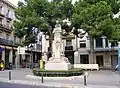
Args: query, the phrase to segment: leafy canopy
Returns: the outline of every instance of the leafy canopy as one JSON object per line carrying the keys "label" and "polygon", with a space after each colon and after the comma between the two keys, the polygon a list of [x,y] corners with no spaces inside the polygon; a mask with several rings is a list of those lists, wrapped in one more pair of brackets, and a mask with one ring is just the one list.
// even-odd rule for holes
{"label": "leafy canopy", "polygon": [[71,18],[72,14],[72,10],[73,6],[71,3],[72,3],[71,0],[54,0],[50,2],[47,0],[25,0],[25,3],[21,2],[18,3],[18,7],[15,12],[16,14],[17,21],[14,22],[14,31],[16,35],[20,38],[23,38],[23,35],[25,39],[25,43],[26,45],[30,43],[31,42],[30,39],[30,26],[36,27],[37,28],[41,31],[45,33],[51,37],[52,37],[52,33],[54,26],[55,28],[56,20],[59,20],[62,24],[62,20],[64,19]]}
{"label": "leafy canopy", "polygon": [[120,0],[79,0],[79,1],[75,3],[73,10],[73,14],[72,18],[73,17],[72,21],[74,26],[75,26],[76,29],[80,28],[84,29],[88,33],[91,38],[95,38],[103,35],[109,37],[107,38],[111,39],[113,35],[113,31],[114,32],[118,30],[116,26],[119,25],[115,18],[113,17],[114,15],[115,14],[119,12],[120,2]]}

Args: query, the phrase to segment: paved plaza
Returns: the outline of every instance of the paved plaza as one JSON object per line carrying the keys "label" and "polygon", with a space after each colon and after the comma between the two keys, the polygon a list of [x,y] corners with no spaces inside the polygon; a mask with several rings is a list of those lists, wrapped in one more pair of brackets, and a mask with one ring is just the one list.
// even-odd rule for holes
{"label": "paved plaza", "polygon": [[[0,88],[53,88],[53,87],[33,86],[33,85],[21,85],[21,84],[0,83]],[[54,88],[55,88],[55,87]]]}
{"label": "paved plaza", "polygon": [[[41,80],[38,78],[39,79],[27,77],[27,75],[32,75],[32,70],[28,69],[18,69],[16,70],[12,70],[12,79],[10,82],[8,79],[8,75],[9,71],[4,71],[0,72],[0,81],[13,83],[26,84],[33,85],[42,86],[40,85],[45,86],[49,86],[54,88],[55,87],[62,87],[64,88],[64,86],[67,88],[71,88],[70,86],[75,86],[73,87],[72,88],[83,88],[84,84],[83,86],[84,82],[83,77],[82,77],[75,79],[67,79],[61,80],[55,79],[57,80],[53,79],[55,80],[48,79],[44,79],[44,83],[41,83]],[[119,88],[120,86],[120,75],[115,73],[116,72],[109,71],[111,70],[107,71],[109,70],[106,70],[102,71],[87,71],[88,75],[89,73],[87,80],[87,87],[90,88]]]}

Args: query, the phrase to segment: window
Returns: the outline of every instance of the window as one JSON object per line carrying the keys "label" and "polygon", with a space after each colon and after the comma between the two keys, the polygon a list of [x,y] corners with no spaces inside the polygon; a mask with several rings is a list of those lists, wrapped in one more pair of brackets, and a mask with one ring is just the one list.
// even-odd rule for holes
{"label": "window", "polygon": [[7,28],[10,28],[10,21],[8,19],[6,24]]}
{"label": "window", "polygon": [[0,31],[0,38],[3,38],[3,33],[4,32]]}
{"label": "window", "polygon": [[0,6],[0,12],[2,12],[2,6]]}
{"label": "window", "polygon": [[14,41],[17,42],[17,39],[15,35],[14,37]]}
{"label": "window", "polygon": [[2,25],[2,18],[0,18],[0,25]]}
{"label": "window", "polygon": [[87,41],[84,40],[80,41],[80,48],[86,48],[86,42]]}
{"label": "window", "polygon": [[9,9],[6,15],[8,18],[9,16],[10,10]]}
{"label": "window", "polygon": [[72,41],[70,40],[66,40],[66,46],[72,46]]}
{"label": "window", "polygon": [[118,42],[117,41],[113,41],[112,43],[111,41],[111,47],[115,47],[118,46]]}
{"label": "window", "polygon": [[9,40],[9,34],[6,34],[6,39]]}
{"label": "window", "polygon": [[108,47],[108,39],[106,37],[105,40],[106,47]]}
{"label": "window", "polygon": [[97,38],[96,41],[96,46],[97,48],[102,47],[103,47],[103,45],[102,38]]}

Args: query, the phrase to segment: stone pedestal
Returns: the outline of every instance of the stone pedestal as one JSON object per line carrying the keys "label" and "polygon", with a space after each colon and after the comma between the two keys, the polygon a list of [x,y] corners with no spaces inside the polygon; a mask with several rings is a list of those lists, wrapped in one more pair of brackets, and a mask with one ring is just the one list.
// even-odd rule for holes
{"label": "stone pedestal", "polygon": [[56,58],[56,59],[53,57],[51,57],[47,63],[45,65],[45,70],[66,70],[71,69],[71,65],[68,60],[69,59],[63,56],[59,57],[61,58]]}
{"label": "stone pedestal", "polygon": [[71,68],[71,64],[69,63],[57,63],[53,62],[51,63],[46,63],[45,68],[45,70],[67,70]]}

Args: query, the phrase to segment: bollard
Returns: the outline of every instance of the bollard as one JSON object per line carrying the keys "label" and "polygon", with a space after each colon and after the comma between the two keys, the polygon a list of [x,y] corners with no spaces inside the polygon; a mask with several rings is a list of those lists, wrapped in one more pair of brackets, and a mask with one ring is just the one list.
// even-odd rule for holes
{"label": "bollard", "polygon": [[41,83],[44,83],[43,77],[43,73],[41,73]]}
{"label": "bollard", "polygon": [[9,80],[11,80],[11,71],[9,71]]}
{"label": "bollard", "polygon": [[87,78],[85,74],[84,77],[84,86],[87,86]]}

